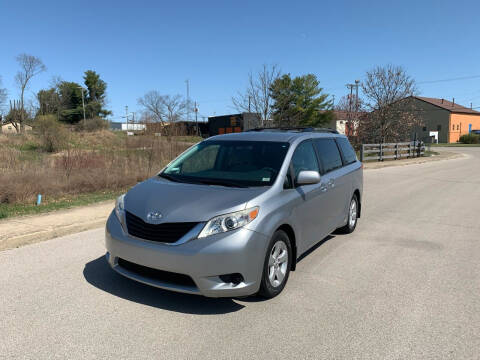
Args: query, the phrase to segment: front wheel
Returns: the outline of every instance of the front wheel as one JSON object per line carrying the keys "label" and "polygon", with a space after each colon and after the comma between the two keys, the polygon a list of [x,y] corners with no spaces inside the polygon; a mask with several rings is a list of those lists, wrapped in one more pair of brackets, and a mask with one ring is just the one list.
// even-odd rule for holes
{"label": "front wheel", "polygon": [[274,233],[267,249],[260,288],[258,295],[267,298],[272,298],[278,295],[284,288],[289,276],[292,258],[292,253],[290,240],[287,234],[283,230],[279,230]]}
{"label": "front wheel", "polygon": [[342,233],[347,234],[352,233],[355,229],[357,224],[359,211],[359,204],[358,199],[356,194],[354,194],[350,202],[348,210],[347,224],[338,230]]}

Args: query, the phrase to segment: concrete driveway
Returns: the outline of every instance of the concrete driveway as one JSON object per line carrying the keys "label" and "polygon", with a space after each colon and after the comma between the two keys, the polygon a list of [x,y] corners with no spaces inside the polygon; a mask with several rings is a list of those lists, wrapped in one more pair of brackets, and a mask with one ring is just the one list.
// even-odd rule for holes
{"label": "concrete driveway", "polygon": [[300,261],[283,294],[273,300],[263,301],[255,298],[239,299],[211,299],[167,292],[130,281],[111,271],[103,259],[103,229],[93,230],[0,253],[0,358],[50,359],[55,358],[133,358],[138,359],[161,358],[291,358],[440,359],[479,358],[480,340],[480,148],[449,148],[467,155],[463,158],[402,167],[392,167],[365,171],[365,196],[362,217],[355,233],[351,235],[334,235],[324,240]]}

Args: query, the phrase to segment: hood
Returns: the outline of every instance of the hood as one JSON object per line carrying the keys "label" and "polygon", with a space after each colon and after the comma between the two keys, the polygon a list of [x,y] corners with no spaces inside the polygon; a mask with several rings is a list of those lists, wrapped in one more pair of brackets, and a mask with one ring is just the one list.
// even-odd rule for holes
{"label": "hood", "polygon": [[268,187],[241,188],[226,187],[214,185],[203,185],[173,182],[159,177],[155,177],[138,184],[127,193],[125,199],[125,209],[137,216],[145,220],[149,212],[159,212],[163,215],[161,222],[200,222],[207,221],[215,216],[244,209],[247,202],[268,190]]}

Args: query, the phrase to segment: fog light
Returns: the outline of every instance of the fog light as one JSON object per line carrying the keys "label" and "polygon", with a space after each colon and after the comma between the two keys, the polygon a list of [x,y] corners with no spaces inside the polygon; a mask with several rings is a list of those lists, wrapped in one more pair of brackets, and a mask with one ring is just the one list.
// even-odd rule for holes
{"label": "fog light", "polygon": [[227,283],[231,283],[235,286],[239,284],[244,281],[244,280],[243,276],[239,273],[234,273],[230,274],[220,275],[219,277],[223,282]]}

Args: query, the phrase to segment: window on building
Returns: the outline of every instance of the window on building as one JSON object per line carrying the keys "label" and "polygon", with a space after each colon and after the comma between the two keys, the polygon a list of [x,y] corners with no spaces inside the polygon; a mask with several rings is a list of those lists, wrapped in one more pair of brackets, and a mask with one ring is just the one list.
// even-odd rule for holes
{"label": "window on building", "polygon": [[441,125],[437,125],[437,131],[441,131]]}
{"label": "window on building", "polygon": [[427,131],[427,127],[425,125],[423,128],[423,131]]}
{"label": "window on building", "polygon": [[455,130],[455,125],[456,124],[452,125],[452,130]]}
{"label": "window on building", "polygon": [[460,128],[459,124],[457,124],[457,130],[461,129]]}

